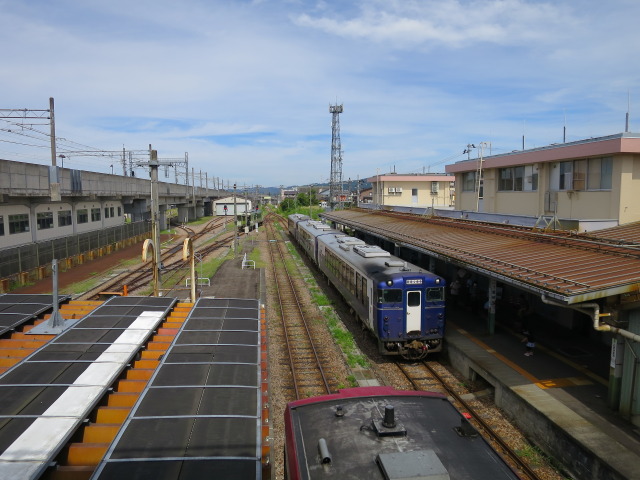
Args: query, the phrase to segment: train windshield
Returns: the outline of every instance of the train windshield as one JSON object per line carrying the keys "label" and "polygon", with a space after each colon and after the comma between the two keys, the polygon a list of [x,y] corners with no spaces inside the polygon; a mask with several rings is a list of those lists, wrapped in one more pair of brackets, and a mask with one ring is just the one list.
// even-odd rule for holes
{"label": "train windshield", "polygon": [[401,303],[403,300],[403,291],[400,289],[388,289],[384,290],[378,290],[378,303]]}
{"label": "train windshield", "polygon": [[427,301],[443,301],[444,299],[444,288],[427,288],[426,291],[426,297]]}

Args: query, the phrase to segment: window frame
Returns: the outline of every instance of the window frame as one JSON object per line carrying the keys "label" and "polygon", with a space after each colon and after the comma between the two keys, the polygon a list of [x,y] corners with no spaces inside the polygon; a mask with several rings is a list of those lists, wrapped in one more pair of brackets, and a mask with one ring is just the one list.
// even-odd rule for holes
{"label": "window frame", "polygon": [[29,214],[24,213],[22,214],[18,214],[8,215],[9,227],[9,234],[16,234],[25,233],[30,231],[30,227]]}
{"label": "window frame", "polygon": [[58,219],[58,227],[72,226],[73,222],[72,214],[71,210],[59,210],[57,215]]}
{"label": "window frame", "polygon": [[89,223],[89,210],[86,208],[82,209],[78,209],[76,213],[76,218],[77,224],[82,224]]}

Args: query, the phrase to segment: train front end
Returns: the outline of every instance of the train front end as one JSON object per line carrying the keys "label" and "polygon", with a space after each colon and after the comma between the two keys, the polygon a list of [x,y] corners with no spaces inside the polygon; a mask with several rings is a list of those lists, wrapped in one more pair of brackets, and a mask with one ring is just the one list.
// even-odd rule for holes
{"label": "train front end", "polygon": [[374,311],[379,348],[384,355],[398,355],[408,360],[420,360],[425,358],[429,352],[441,351],[443,342],[445,323],[445,279],[427,272],[398,272],[378,281],[376,287],[376,299]]}

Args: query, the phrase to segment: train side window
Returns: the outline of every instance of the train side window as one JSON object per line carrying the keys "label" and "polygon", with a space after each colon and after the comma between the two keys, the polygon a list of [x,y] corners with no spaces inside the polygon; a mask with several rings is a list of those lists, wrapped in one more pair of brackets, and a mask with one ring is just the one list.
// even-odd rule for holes
{"label": "train side window", "polygon": [[4,236],[4,220],[2,215],[0,215],[0,236]]}
{"label": "train side window", "polygon": [[401,303],[402,301],[403,293],[401,289],[390,289],[386,290],[379,290],[378,298],[380,303]]}
{"label": "train side window", "polygon": [[428,301],[443,301],[444,299],[444,289],[442,288],[427,288],[426,293],[427,302]]}

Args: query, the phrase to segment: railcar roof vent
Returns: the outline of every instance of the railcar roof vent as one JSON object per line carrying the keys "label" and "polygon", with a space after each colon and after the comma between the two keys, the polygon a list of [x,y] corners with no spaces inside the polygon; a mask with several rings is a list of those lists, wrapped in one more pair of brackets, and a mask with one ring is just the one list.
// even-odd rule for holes
{"label": "railcar roof vent", "polygon": [[362,256],[366,258],[381,257],[390,257],[390,253],[377,246],[369,245],[359,245],[354,247],[354,251]]}
{"label": "railcar roof vent", "polygon": [[384,419],[373,419],[372,422],[373,430],[378,437],[397,436],[406,436],[407,432],[406,429],[402,423],[395,420],[395,408],[391,405],[385,405]]}
{"label": "railcar roof vent", "polygon": [[315,223],[313,224],[312,224],[316,229],[321,230],[328,230],[332,228],[328,225],[321,223]]}
{"label": "railcar roof vent", "polygon": [[385,479],[390,480],[450,480],[450,475],[438,457],[434,450],[424,450],[403,452],[381,453],[377,455],[376,460]]}
{"label": "railcar roof vent", "polygon": [[387,260],[389,261],[385,261],[385,266],[390,267],[401,267],[405,266],[405,262],[404,262],[400,260]]}
{"label": "railcar roof vent", "polygon": [[336,239],[338,243],[348,245],[366,245],[366,243],[362,240],[355,237],[347,236],[336,236]]}

